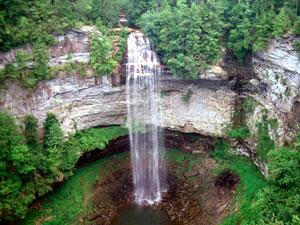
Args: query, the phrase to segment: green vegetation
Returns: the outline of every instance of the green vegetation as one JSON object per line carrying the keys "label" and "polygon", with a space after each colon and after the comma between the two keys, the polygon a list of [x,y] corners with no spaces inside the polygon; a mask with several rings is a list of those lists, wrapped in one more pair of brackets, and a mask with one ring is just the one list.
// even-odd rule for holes
{"label": "green vegetation", "polygon": [[[300,203],[299,199],[300,193],[300,171],[299,164],[300,160],[299,147],[295,149],[290,148],[286,147],[281,148],[276,150],[275,149],[271,150],[268,154],[270,175],[266,178],[269,184],[263,191],[259,193],[257,201],[254,204],[253,208],[256,209],[261,219],[261,224],[271,219],[275,215],[277,220],[283,222],[283,224],[300,224],[298,223],[293,223],[293,220],[300,217]],[[299,142],[299,136],[297,141]]]}
{"label": "green vegetation", "polygon": [[273,148],[267,152],[269,173],[265,181],[251,161],[241,156],[232,155],[228,150],[230,149],[229,145],[221,141],[216,144],[213,156],[221,165],[220,171],[224,168],[233,170],[240,175],[241,185],[238,187],[237,202],[239,209],[226,219],[222,224],[224,225],[228,224],[233,225],[241,224],[258,225],[268,224],[281,225],[279,224],[290,225],[294,225],[299,224],[300,210],[299,198],[300,194],[300,169],[299,165],[300,159],[299,149],[300,143],[300,132],[295,143],[295,148],[287,147],[282,147],[278,149]]}
{"label": "green vegetation", "polygon": [[236,106],[236,110],[234,111],[233,120],[233,124],[226,127],[225,130],[229,138],[235,138],[241,141],[242,140],[246,138],[251,136],[251,134],[249,128],[248,128],[246,123],[246,119],[249,114],[253,113],[256,103],[252,98],[247,98],[243,99],[239,99],[237,102]]}
{"label": "green vegetation", "polygon": [[188,90],[184,95],[183,93],[182,98],[183,102],[187,104],[190,100],[192,96],[193,92],[192,93],[192,89],[188,89]]}
{"label": "green vegetation", "polygon": [[[4,1],[0,2],[0,51],[7,51],[13,48],[25,45],[30,42],[34,48],[31,56],[25,51],[18,51],[16,57],[17,61],[17,65],[9,64],[5,64],[5,70],[0,71],[0,85],[3,85],[6,79],[20,80],[21,85],[31,90],[36,87],[37,82],[44,79],[52,79],[61,71],[49,67],[48,63],[49,57],[48,49],[50,45],[56,45],[58,41],[54,39],[54,35],[63,34],[64,32],[73,28],[80,28],[83,24],[96,25],[104,34],[104,38],[93,37],[92,46],[91,65],[98,75],[111,74],[116,61],[111,56],[111,47],[109,38],[105,36],[108,27],[113,27],[116,23],[120,14],[121,4],[120,0],[78,0],[74,1],[70,0],[48,0],[44,1],[36,0],[29,1],[21,0],[13,0],[11,1]],[[72,69],[76,69],[82,77],[87,75],[87,68],[80,63],[65,64],[65,69],[67,73],[71,73]],[[33,62],[33,66],[27,66],[27,62]],[[67,58],[71,61],[72,55],[68,54]],[[122,58],[119,53],[117,59]]]}
{"label": "green vegetation", "polygon": [[230,148],[228,144],[220,140],[216,145],[213,153],[212,154],[213,158],[221,165],[218,169],[219,173],[225,169],[229,169],[235,171],[239,175],[240,179],[240,183],[237,189],[237,194],[236,203],[239,209],[230,216],[221,224],[224,225],[238,225],[240,221],[243,221],[242,224],[249,224],[256,219],[256,211],[251,211],[252,202],[256,197],[257,193],[267,186],[266,182],[255,165],[251,161],[251,160],[241,156],[234,155],[229,152]]}
{"label": "green vegetation", "polygon": [[295,44],[294,44],[297,52],[300,54],[300,42],[295,42]]}
{"label": "green vegetation", "polygon": [[0,50],[3,51],[29,43],[43,42],[46,45],[54,44],[53,35],[60,34],[67,30],[79,25],[79,23],[86,24],[102,24],[105,26],[112,27],[116,22],[120,14],[120,1],[116,0],[78,0],[74,1],[70,0],[44,0],[46,1],[36,0],[29,1],[23,0],[12,0],[8,1],[0,1]]}
{"label": "green vegetation", "polygon": [[167,91],[165,90],[161,90],[160,93],[160,97],[168,96],[167,95]]}
{"label": "green vegetation", "polygon": [[[192,167],[198,162],[201,161],[201,156],[194,155],[186,153],[183,153],[182,151],[175,148],[167,148],[167,161],[169,165],[172,163],[176,163],[175,171],[174,171],[176,176],[181,179],[184,179],[184,174],[186,173],[191,174]],[[192,179],[192,178],[193,177],[189,178]]]}
{"label": "green vegetation", "polygon": [[127,38],[130,32],[127,29],[123,28],[122,28],[119,35],[120,40],[119,41],[118,47],[119,49],[117,53],[113,56],[114,60],[118,62],[122,62],[123,58],[124,55],[127,49]]}
{"label": "green vegetation", "polygon": [[91,64],[93,68],[99,76],[101,76],[107,74],[112,74],[114,67],[116,63],[113,59],[109,54],[111,53],[112,47],[109,41],[107,36],[102,36],[101,40],[98,35],[95,34],[92,39],[92,43]]}
{"label": "green vegetation", "polygon": [[181,0],[162,0],[158,1],[154,0],[128,0],[126,6],[128,14],[130,18],[129,24],[132,26],[140,26],[147,35],[151,38],[155,45],[157,51],[162,58],[162,62],[167,65],[176,76],[191,79],[197,79],[199,73],[208,68],[208,64],[213,63],[222,57],[222,48],[226,48],[235,55],[238,60],[242,62],[253,52],[265,49],[270,38],[278,38],[292,28],[295,34],[299,34],[300,21],[299,17],[300,11],[299,2],[294,0],[272,0],[268,1],[256,0],[211,0],[203,1]]}
{"label": "green vegetation", "polygon": [[258,138],[257,136],[258,144],[256,152],[263,161],[267,161],[268,158],[267,155],[269,151],[274,149],[275,147],[275,142],[270,138],[269,133],[269,127],[276,129],[277,127],[277,121],[276,119],[272,119],[268,120],[267,117],[267,111],[265,111],[262,118],[262,122],[258,122],[256,125],[258,129]]}
{"label": "green vegetation", "polygon": [[245,123],[247,113],[253,111],[254,102],[251,100],[245,100],[238,105],[235,117],[237,121],[235,129],[228,128],[228,134],[230,138],[236,138],[241,142],[248,137],[256,138],[258,143],[256,151],[259,158],[268,165],[269,174],[266,178],[266,182],[261,183],[253,177],[249,177],[248,173],[252,173],[250,168],[244,170],[244,175],[241,171],[241,166],[246,166],[248,162],[244,161],[240,166],[236,166],[239,162],[238,156],[233,156],[227,151],[230,149],[228,144],[220,142],[216,145],[214,155],[215,159],[223,161],[227,167],[236,171],[240,176],[241,182],[245,189],[238,189],[238,200],[239,210],[225,220],[222,224],[239,224],[241,220],[243,224],[277,224],[281,224],[290,225],[299,224],[300,208],[299,204],[300,170],[299,166],[300,158],[299,150],[300,142],[300,132],[293,147],[282,147],[276,150],[275,142],[271,138],[269,134],[270,128],[276,130],[278,125],[276,119],[268,119],[268,110],[262,110],[262,120],[256,124],[258,133],[256,137],[250,133]]}
{"label": "green vegetation", "polygon": [[73,176],[70,177],[67,181],[62,184],[56,192],[49,194],[43,203],[41,209],[31,211],[26,217],[27,218],[18,224],[27,225],[34,224],[41,218],[51,218],[51,220],[43,222],[44,225],[51,224],[62,224],[66,225],[71,224],[77,224],[80,213],[86,210],[87,205],[84,205],[85,197],[92,193],[95,182],[106,172],[113,172],[112,170],[118,167],[116,164],[113,168],[109,168],[110,171],[106,171],[107,169],[104,165],[109,161],[115,159],[123,159],[129,156],[125,153],[99,160],[89,165],[77,169]]}
{"label": "green vegetation", "polygon": [[223,10],[219,1],[211,1],[195,3],[190,4],[185,1],[177,1],[176,6],[168,5],[158,11],[149,11],[142,16],[139,25],[142,26],[143,30],[152,40],[155,44],[156,50],[162,58],[162,62],[168,65],[174,75],[178,77],[193,79],[197,79],[199,72],[208,69],[207,64],[220,60],[221,44],[220,38],[224,31],[224,26],[222,18]]}
{"label": "green vegetation", "polygon": [[21,133],[13,118],[5,112],[0,112],[0,172],[1,176],[0,181],[0,221],[4,221],[11,220],[16,217],[23,219],[31,202],[38,197],[43,196],[52,190],[53,183],[66,179],[72,175],[80,153],[98,149],[104,149],[107,144],[112,140],[121,136],[129,134],[126,128],[115,126],[104,128],[91,128],[84,131],[79,131],[71,136],[69,140],[64,140],[64,135],[61,129],[58,121],[54,114],[48,114],[44,124],[44,132],[43,143],[38,142],[37,129],[37,120],[32,116],[27,116],[24,121],[24,134]]}

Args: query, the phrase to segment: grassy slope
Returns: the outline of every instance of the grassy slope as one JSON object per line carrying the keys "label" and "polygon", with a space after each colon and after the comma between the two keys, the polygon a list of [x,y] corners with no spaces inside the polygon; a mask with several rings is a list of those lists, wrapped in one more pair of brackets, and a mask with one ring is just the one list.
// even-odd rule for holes
{"label": "grassy slope", "polygon": [[[128,152],[110,157],[98,160],[94,163],[76,170],[73,175],[66,182],[62,184],[56,192],[50,193],[42,203],[42,209],[30,211],[25,220],[21,221],[18,225],[30,225],[35,223],[40,220],[44,225],[75,224],[80,214],[87,210],[93,210],[85,207],[84,204],[85,196],[92,192],[94,183],[101,177],[101,175],[111,171],[106,171],[109,165],[109,170],[113,170],[117,166],[110,166],[109,161],[114,158],[122,159],[128,156]],[[177,172],[178,177],[182,177],[182,174],[187,171],[189,174],[194,164],[201,159],[197,156],[181,152],[180,150],[172,149],[168,149],[167,155],[168,159],[168,163],[175,163],[178,165]],[[45,221],[47,218],[52,220]]]}
{"label": "grassy slope", "polygon": [[128,153],[124,153],[117,155],[96,161],[96,162],[87,166],[77,169],[73,176],[69,178],[69,180],[62,184],[57,191],[48,195],[42,204],[43,208],[38,210],[31,211],[27,216],[25,220],[22,221],[18,224],[25,225],[34,224],[42,218],[51,218],[51,220],[41,223],[49,225],[51,224],[55,225],[62,224],[66,225],[75,223],[79,215],[85,208],[83,204],[85,195],[91,192],[93,188],[93,184],[99,179],[102,174],[107,172],[104,167],[105,163],[114,158],[122,158],[128,155]]}
{"label": "grassy slope", "polygon": [[229,146],[222,142],[218,142],[216,146],[213,155],[214,158],[220,165],[217,172],[219,172],[224,169],[230,169],[234,171],[239,175],[240,179],[240,184],[237,190],[236,201],[238,208],[232,215],[226,218],[222,225],[232,225],[243,224],[247,224],[251,219],[257,217],[249,210],[254,199],[257,193],[267,186],[267,183],[262,175],[254,164],[248,159],[242,156],[233,155],[228,152]]}
{"label": "grassy slope", "polygon": [[[84,207],[84,197],[93,190],[93,185],[101,176],[101,174],[108,173],[107,169],[112,170],[116,167],[113,165],[108,167],[103,165],[108,164],[111,159],[116,158],[121,159],[129,156],[127,152],[122,154],[117,155],[96,161],[96,162],[82,168],[78,168],[70,179],[61,185],[58,191],[49,194],[42,204],[43,208],[38,210],[31,211],[25,219],[18,224],[23,225],[35,224],[39,220],[44,224],[48,225],[69,224],[75,224],[78,219],[79,215],[87,210],[94,210]],[[264,178],[250,160],[243,157],[232,155],[226,151],[227,146],[220,142],[216,147],[216,151],[213,155],[220,165],[216,172],[217,174],[225,168],[233,169],[240,177],[240,183],[236,198],[236,202],[239,210],[235,212],[224,221],[221,225],[233,225],[237,224],[243,220],[242,224],[246,224],[247,220],[255,216],[248,213],[252,202],[257,192],[263,189],[266,185]],[[167,154],[168,159],[167,164],[176,163],[176,175],[183,178],[183,173],[187,172],[190,174],[192,166],[201,160],[201,157],[185,153],[175,149],[168,149]],[[42,218],[51,220],[43,222]]]}

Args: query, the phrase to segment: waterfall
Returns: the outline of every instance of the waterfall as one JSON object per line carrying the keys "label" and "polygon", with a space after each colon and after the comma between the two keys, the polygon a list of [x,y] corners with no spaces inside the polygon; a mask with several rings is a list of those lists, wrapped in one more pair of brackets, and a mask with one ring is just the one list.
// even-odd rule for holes
{"label": "waterfall", "polygon": [[127,78],[126,82],[127,110],[127,118],[130,135],[131,153],[131,157],[133,173],[134,191],[135,201],[140,204],[152,204],[161,200],[162,185],[164,176],[165,169],[163,155],[163,134],[159,128],[159,123],[158,100],[159,100],[158,89],[161,77],[161,69],[159,60],[149,40],[143,33],[137,31],[130,34],[127,40],[127,44],[128,48],[127,53],[128,57],[126,67]]}

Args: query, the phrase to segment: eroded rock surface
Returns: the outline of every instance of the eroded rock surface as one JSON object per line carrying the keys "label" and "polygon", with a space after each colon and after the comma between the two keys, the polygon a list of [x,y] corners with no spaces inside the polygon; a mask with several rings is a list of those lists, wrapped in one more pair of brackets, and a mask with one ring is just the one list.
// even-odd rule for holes
{"label": "eroded rock surface", "polygon": [[[38,118],[39,122],[43,123],[47,113],[52,112],[58,117],[65,133],[73,132],[77,129],[85,129],[90,127],[125,124],[127,115],[125,86],[121,85],[112,85],[113,78],[105,76],[103,78],[91,77],[81,77],[76,75],[68,76],[61,75],[57,78],[49,81],[41,81],[35,91],[31,92],[15,83],[10,83],[7,89],[0,91],[0,96],[1,102],[0,109],[9,111],[10,113],[21,121],[26,115],[31,114]],[[185,132],[193,132],[213,136],[220,136],[224,135],[222,127],[231,122],[231,115],[233,111],[235,93],[225,86],[215,86],[204,83],[192,83],[169,79],[161,85],[162,90],[167,91],[166,95],[161,97],[160,105],[161,119],[161,126],[170,129]],[[184,103],[182,98],[189,88],[193,93],[188,103]]]}
{"label": "eroded rock surface", "polygon": [[[76,62],[82,62],[87,63],[90,61],[91,45],[91,39],[92,35],[96,34],[101,37],[101,33],[93,26],[89,26],[85,25],[79,30],[74,29],[62,35],[58,35],[54,37],[57,40],[58,44],[54,46],[49,46],[49,65],[52,66],[64,65],[65,63]],[[10,63],[15,64],[13,65],[18,66],[17,62],[16,57],[18,51],[26,51],[29,57],[33,52],[33,47],[31,44],[27,44],[26,46],[14,49],[7,52],[0,52],[0,69],[5,69],[5,64]],[[34,62],[30,61],[26,63],[28,67],[32,67],[33,63]]]}
{"label": "eroded rock surface", "polygon": [[243,146],[237,146],[237,152],[252,159],[259,168],[263,174],[267,174],[268,170],[264,161],[257,152],[259,131],[257,125],[258,122],[263,122],[264,115],[268,115],[264,120],[274,119],[278,121],[275,127],[268,126],[269,134],[274,141],[277,148],[286,144],[292,144],[297,133],[297,124],[299,120],[300,103],[300,55],[296,51],[294,45],[295,41],[300,41],[300,37],[296,37],[289,33],[282,38],[275,40],[271,40],[266,50],[255,53],[252,59],[252,63],[255,75],[249,82],[247,90],[242,92],[243,97],[253,98],[254,102],[254,108],[252,112],[247,115],[246,122],[251,132],[254,136],[247,138]]}
{"label": "eroded rock surface", "polygon": [[[295,135],[295,129],[293,129],[296,120],[299,115],[295,115],[300,101],[300,55],[296,51],[294,45],[295,41],[300,41],[300,38],[287,33],[285,36],[277,40],[272,40],[268,46],[267,50],[258,52],[253,56],[253,65],[257,78],[250,81],[255,88],[255,92],[251,92],[251,96],[263,107],[269,111],[269,117],[277,118],[278,122],[277,132],[279,136],[278,143],[283,145],[284,141],[292,142],[293,138]],[[255,127],[253,125],[255,120],[262,116],[261,110],[256,109],[253,116],[249,118],[249,124],[254,131]]]}

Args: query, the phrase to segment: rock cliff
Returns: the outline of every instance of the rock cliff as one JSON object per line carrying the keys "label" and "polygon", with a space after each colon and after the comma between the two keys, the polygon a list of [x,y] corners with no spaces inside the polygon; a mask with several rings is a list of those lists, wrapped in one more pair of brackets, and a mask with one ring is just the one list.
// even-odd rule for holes
{"label": "rock cliff", "polygon": [[[33,92],[21,87],[16,83],[10,83],[9,88],[0,92],[1,106],[1,110],[7,110],[13,115],[21,121],[26,115],[31,114],[38,118],[39,122],[43,122],[48,112],[52,112],[56,114],[62,124],[62,128],[65,133],[73,132],[77,129],[84,129],[90,127],[124,124],[126,120],[126,99],[125,86],[121,85],[113,86],[111,77],[105,76],[101,78],[95,77],[81,77],[75,74],[71,76],[66,76],[62,75],[53,80],[40,82],[37,89]],[[224,135],[222,129],[224,125],[230,123],[235,99],[235,93],[225,86],[205,86],[208,84],[179,81],[173,79],[169,79],[160,87],[168,93],[161,97],[160,109],[162,116],[161,125],[166,128],[186,132],[193,132],[213,136],[220,136]],[[187,104],[183,102],[182,97],[189,88],[193,91],[192,97]]]}
{"label": "rock cliff", "polygon": [[[276,128],[268,127],[270,136],[275,142],[277,146],[292,143],[297,131],[297,123],[300,123],[300,64],[299,55],[292,44],[300,39],[288,33],[282,38],[270,41],[268,48],[264,51],[259,51],[253,55],[252,62],[254,74],[243,88],[236,93],[232,89],[228,80],[229,75],[222,69],[224,62],[220,61],[198,81],[186,81],[173,78],[166,74],[163,79],[159,92],[160,100],[161,126],[168,129],[190,133],[192,132],[204,135],[225,137],[224,127],[232,122],[236,99],[249,98],[254,99],[254,109],[246,118],[246,123],[253,135],[245,140],[244,145],[237,144],[238,153],[248,156],[256,163],[263,173],[268,173],[264,162],[256,151],[258,144],[258,134],[257,122],[261,122],[267,111],[267,119],[277,119],[277,124]],[[92,76],[82,77],[74,71],[72,75],[67,75],[62,71],[55,80],[40,81],[37,88],[32,92],[20,86],[17,82],[9,81],[7,87],[0,90],[0,110],[6,110],[16,117],[19,122],[28,114],[33,114],[42,125],[48,111],[56,114],[62,124],[62,128],[66,134],[74,131],[91,127],[113,125],[126,123],[126,95],[124,83],[124,75],[116,73],[112,76],[96,77]],[[62,65],[67,62],[90,62],[90,35],[98,32],[92,27],[86,26],[79,30],[71,31],[61,36],[57,36],[58,46],[54,46],[49,49],[51,57],[49,62],[50,66]],[[8,62],[15,63],[16,49],[6,53],[0,53],[0,69]],[[183,102],[183,97],[189,90],[193,93],[188,102]],[[25,49],[30,53],[33,49],[29,44]],[[72,58],[68,58],[68,54],[72,54]]]}
{"label": "rock cliff", "polygon": [[252,64],[255,76],[250,79],[248,85],[242,92],[240,97],[246,98],[250,98],[254,100],[254,111],[247,115],[246,122],[251,132],[254,136],[247,139],[244,146],[239,148],[239,153],[246,155],[254,160],[263,173],[267,173],[267,169],[260,155],[256,151],[258,144],[258,139],[259,133],[257,125],[258,122],[263,122],[263,116],[267,115],[267,119],[273,119],[276,123],[274,128],[268,125],[269,135],[274,141],[277,147],[293,143],[298,130],[297,124],[300,122],[300,67],[300,55],[296,51],[293,44],[300,39],[289,33],[279,39],[271,40],[266,51],[259,51],[254,54],[252,60]]}
{"label": "rock cliff", "polygon": [[[19,122],[28,114],[31,114],[38,118],[40,125],[44,121],[47,113],[52,112],[56,114],[62,124],[62,128],[66,134],[74,131],[91,127],[124,124],[126,120],[126,96],[124,84],[124,76],[115,73],[112,77],[82,77],[74,71],[72,75],[67,75],[63,72],[60,72],[56,79],[45,81],[40,81],[36,89],[32,92],[22,87],[16,82],[7,82],[7,88],[0,90],[0,110],[6,110],[16,117]],[[166,75],[163,82],[160,90],[168,92],[165,96],[161,96],[160,111],[162,115],[161,122],[161,126],[169,129],[186,132],[194,132],[206,135],[215,136],[224,136],[223,127],[231,122],[232,113],[234,108],[235,94],[230,88],[225,85],[229,82],[222,81],[206,82],[195,82],[181,81]],[[79,30],[74,30],[66,33],[65,35],[57,36],[58,45],[50,47],[49,52],[51,57],[49,61],[50,66],[62,65],[68,62],[83,62],[88,63],[90,60],[91,44],[90,35],[97,33],[100,37],[101,35],[94,27],[84,26]],[[0,52],[0,68],[4,68],[5,63],[16,63],[17,48],[8,52]],[[213,80],[217,76],[222,77],[225,72],[221,69],[213,69],[207,73],[215,73]],[[193,93],[188,103],[184,103],[182,98],[186,93],[190,88]],[[26,50],[30,55],[32,52],[32,46],[28,45],[24,48],[18,50]],[[68,54],[72,54],[72,58],[68,57]]]}

